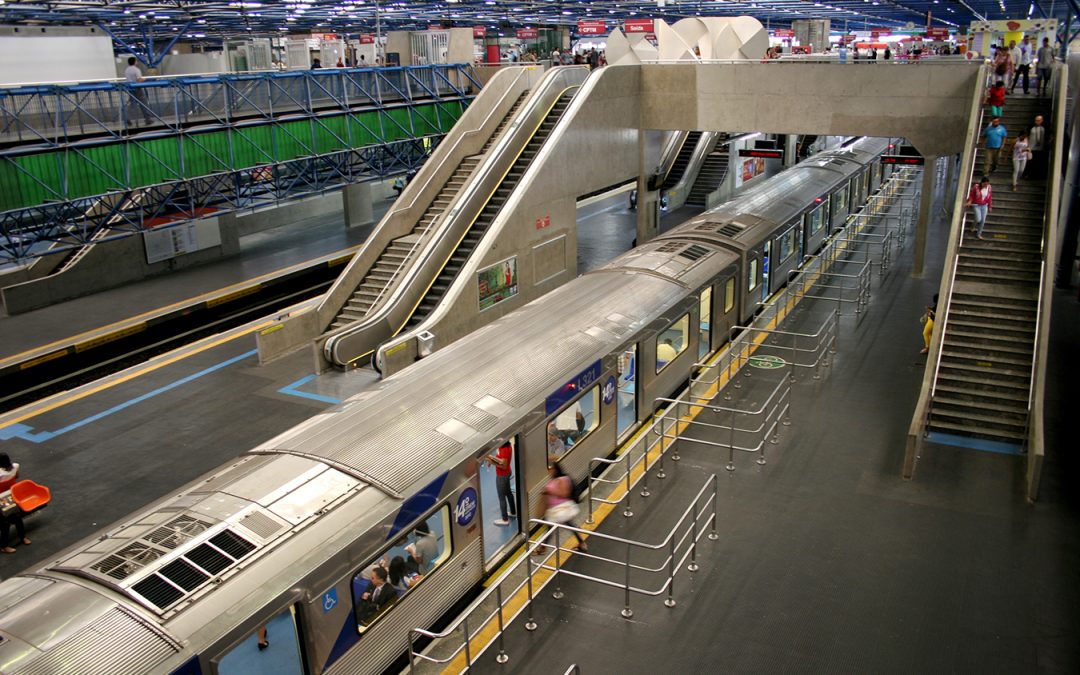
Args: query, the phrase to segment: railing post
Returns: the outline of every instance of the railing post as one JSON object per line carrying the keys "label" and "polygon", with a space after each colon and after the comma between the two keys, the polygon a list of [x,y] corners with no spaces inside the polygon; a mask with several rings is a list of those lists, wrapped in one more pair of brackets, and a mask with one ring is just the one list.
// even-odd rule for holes
{"label": "railing post", "polygon": [[692,535],[690,543],[691,548],[690,553],[691,557],[687,569],[691,572],[695,572],[700,568],[696,562],[696,553],[698,534],[698,503],[692,504],[692,528],[691,533]]}
{"label": "railing post", "polygon": [[675,606],[676,602],[673,597],[673,592],[676,558],[676,538],[673,533],[671,539],[669,549],[669,561],[668,565],[669,571],[668,596],[664,602],[666,607],[671,608]]}
{"label": "railing post", "polygon": [[408,633],[407,639],[409,664],[409,673],[414,672],[415,668],[415,657],[413,636],[413,632],[411,629]]}
{"label": "railing post", "polygon": [[628,619],[633,616],[633,612],[630,606],[630,599],[631,593],[630,589],[631,551],[631,543],[627,542],[626,546],[625,575],[624,590],[625,596],[624,603],[624,607],[620,614],[624,617]]}
{"label": "railing post", "polygon": [[626,501],[623,513],[624,517],[632,517],[633,513],[631,505],[632,491],[632,479],[631,481],[632,466],[631,460],[632,453],[629,449],[625,454],[627,463],[625,479],[626,487]]}
{"label": "railing post", "polygon": [[464,637],[464,652],[466,660],[466,664],[467,668],[471,668],[472,663],[471,658],[470,636],[468,630],[467,617],[462,620],[462,625]]}
{"label": "railing post", "polygon": [[648,458],[648,446],[647,439],[643,439],[642,446],[643,455],[642,459],[643,463],[642,488],[640,495],[641,497],[646,498],[651,494],[648,488],[648,472],[650,468]]}
{"label": "railing post", "polygon": [[729,440],[729,456],[728,461],[725,467],[727,471],[731,472],[735,470],[734,457],[735,418],[736,412],[733,407],[730,411]]}
{"label": "railing post", "polygon": [[537,630],[537,624],[534,617],[533,607],[534,603],[533,580],[533,562],[532,558],[536,548],[530,548],[527,544],[525,553],[526,555],[527,579],[528,611],[528,617],[524,625],[527,631],[531,632]]}
{"label": "railing post", "polygon": [[561,552],[560,535],[561,527],[557,526],[554,528],[555,546],[555,579],[556,587],[552,594],[552,598],[559,599],[564,598],[564,594],[561,589],[561,584],[560,580],[561,576]]}
{"label": "railing post", "polygon": [[717,531],[718,509],[718,478],[716,474],[712,474],[713,490],[713,498],[712,503],[713,509],[711,531],[709,535],[709,539],[714,541],[719,539]]}
{"label": "railing post", "polygon": [[504,629],[503,606],[501,584],[496,587],[498,627],[498,647],[499,651],[496,657],[496,663],[505,664],[509,659],[504,647]]}

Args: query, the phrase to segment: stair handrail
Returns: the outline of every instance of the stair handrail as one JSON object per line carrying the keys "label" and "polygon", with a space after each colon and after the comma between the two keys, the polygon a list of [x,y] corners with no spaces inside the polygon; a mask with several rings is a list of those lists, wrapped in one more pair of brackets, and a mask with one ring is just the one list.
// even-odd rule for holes
{"label": "stair handrail", "polygon": [[[967,215],[964,207],[968,188],[974,176],[979,135],[982,129],[983,111],[981,104],[985,97],[986,82],[990,72],[990,65],[983,63],[975,77],[976,83],[972,94],[968,133],[972,150],[962,155],[957,187],[953,202],[952,229],[944,259],[953,261],[949,274],[943,274],[939,287],[938,302],[928,358],[911,423],[908,430],[902,475],[906,480],[913,477],[916,463],[928,425],[932,398],[940,365],[940,359],[944,344],[944,335],[958,263],[958,259],[966,225]],[[959,183],[966,176],[967,183]]]}
{"label": "stair handrail", "polygon": [[1058,240],[1059,212],[1061,198],[1065,119],[1068,91],[1065,75],[1067,64],[1055,63],[1052,70],[1053,78],[1052,97],[1053,105],[1052,132],[1053,144],[1048,148],[1047,187],[1043,224],[1042,258],[1035,324],[1035,330],[1029,386],[1025,443],[1027,454],[1027,467],[1025,479],[1027,501],[1034,503],[1038,497],[1043,457],[1045,453],[1044,436],[1043,400],[1045,387],[1055,269],[1052,258],[1055,254]]}
{"label": "stair handrail", "polygon": [[[471,219],[440,266],[440,272],[479,215],[512,167],[517,158],[531,140],[551,109],[568,87],[562,80],[577,71],[585,71],[584,66],[569,66],[550,69],[534,88],[524,108],[517,113],[515,119],[477,167],[472,177],[455,197],[450,208],[436,220],[431,231],[423,239],[424,245],[405,273],[397,281],[382,307],[371,312],[363,320],[330,333],[323,345],[323,356],[331,363],[354,362],[375,352],[377,345],[349,359],[345,359],[337,353],[342,341],[384,323],[389,329],[388,338],[397,335],[407,324],[409,316],[397,323],[388,316],[419,273],[437,252],[437,244],[471,212]],[[542,113],[534,127],[526,132],[524,139],[516,132],[525,120],[531,120],[542,107]],[[519,143],[520,147],[505,168],[503,152],[512,143]],[[478,208],[462,208],[487,191]],[[554,99],[548,101],[548,96],[555,91]],[[410,316],[420,301],[410,309]]]}

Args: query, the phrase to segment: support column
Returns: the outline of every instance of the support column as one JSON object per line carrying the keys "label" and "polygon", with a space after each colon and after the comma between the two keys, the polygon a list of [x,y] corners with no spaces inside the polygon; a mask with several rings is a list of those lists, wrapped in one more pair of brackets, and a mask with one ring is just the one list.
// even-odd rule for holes
{"label": "support column", "polygon": [[639,131],[638,145],[639,163],[637,186],[637,192],[638,196],[636,209],[637,213],[636,241],[639,246],[652,239],[658,234],[659,222],[659,192],[649,192],[649,175],[652,170],[647,157],[645,131]]}
{"label": "support column", "polygon": [[924,270],[928,226],[933,208],[937,155],[927,155],[924,161],[921,199],[915,235],[913,268],[912,269],[912,277],[921,278]]}
{"label": "support column", "polygon": [[956,155],[949,155],[945,157],[946,165],[946,178],[942,196],[945,209],[947,213],[952,213],[954,202],[954,183],[956,179],[958,171],[958,163]]}
{"label": "support column", "polygon": [[365,182],[346,185],[342,190],[342,197],[344,209],[344,214],[346,227],[353,227],[367,225],[374,223],[372,194],[371,185]]}

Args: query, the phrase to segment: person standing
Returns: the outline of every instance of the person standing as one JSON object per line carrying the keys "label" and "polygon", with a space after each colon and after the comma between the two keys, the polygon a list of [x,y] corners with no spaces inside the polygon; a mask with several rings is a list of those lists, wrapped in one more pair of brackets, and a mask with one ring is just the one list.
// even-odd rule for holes
{"label": "person standing", "polygon": [[989,126],[984,130],[983,135],[986,139],[985,148],[986,156],[984,164],[984,175],[989,176],[997,169],[1000,153],[1007,135],[1007,130],[1000,122],[999,117],[993,117]]}
{"label": "person standing", "polygon": [[1017,191],[1018,187],[1018,181],[1023,174],[1028,161],[1032,155],[1029,145],[1028,138],[1028,133],[1021,132],[1015,143],[1014,143],[1012,156],[1013,166],[1012,191]]}
{"label": "person standing", "polygon": [[1029,177],[1040,179],[1046,177],[1047,163],[1047,131],[1043,125],[1044,119],[1042,115],[1036,115],[1033,125],[1029,131],[1029,146],[1031,157]]}
{"label": "person standing", "polygon": [[988,213],[992,208],[992,189],[990,185],[990,181],[987,176],[983,176],[979,184],[973,186],[964,206],[973,208],[976,221],[976,235],[978,239],[983,240],[982,233]]}
{"label": "person standing", "polygon": [[[10,545],[10,526],[14,523],[19,538],[22,544],[29,545],[32,541],[26,537],[26,531],[21,512],[16,508],[12,513],[6,516],[0,513],[0,552],[7,554],[13,554],[17,550]],[[0,482],[5,485],[4,490],[9,490],[11,485],[18,481],[19,463],[13,463],[7,453],[0,453]]]}
{"label": "person standing", "polygon": [[1012,61],[1010,51],[1003,45],[998,47],[993,60],[994,68],[994,74],[997,78],[1004,79],[1008,78],[1012,70]]}
{"label": "person standing", "polygon": [[989,108],[989,112],[992,117],[1000,117],[1003,113],[1003,107],[1005,103],[1006,93],[1005,84],[1003,80],[999,80],[987,91],[987,99],[986,103]]}
{"label": "person standing", "polygon": [[[128,117],[125,124],[130,125],[135,116],[135,113],[141,110],[144,124],[149,126],[151,122],[150,112],[147,104],[146,91],[139,87],[129,87],[130,98],[128,105]],[[127,61],[128,65],[124,71],[124,79],[130,85],[145,82],[145,78],[136,63],[137,59],[130,56]]]}
{"label": "person standing", "polygon": [[1051,69],[1056,58],[1053,50],[1050,46],[1048,38],[1043,38],[1043,45],[1039,50],[1037,55],[1038,81],[1038,95],[1043,96],[1049,93],[1049,82],[1051,74]]}
{"label": "person standing", "polygon": [[919,353],[924,354],[929,353],[937,306],[939,294],[934,294],[931,305],[927,306],[926,310],[923,316],[924,323],[923,328],[924,347]]}
{"label": "person standing", "polygon": [[509,518],[516,518],[516,509],[511,488],[512,466],[512,455],[513,449],[510,441],[506,441],[497,449],[496,453],[488,455],[487,460],[495,466],[496,480],[496,487],[501,515],[500,519],[494,521],[495,525],[504,526],[509,525]]}
{"label": "person standing", "polygon": [[1008,82],[1013,86],[1015,85],[1020,57],[1020,50],[1015,40],[1009,42],[1008,50],[1010,65]]}
{"label": "person standing", "polygon": [[1018,52],[1016,65],[1017,71],[1013,79],[1010,89],[1010,93],[1014,92],[1018,80],[1023,79],[1023,91],[1026,96],[1029,92],[1030,67],[1034,59],[1033,48],[1029,41],[1029,37],[1025,36],[1016,51]]}

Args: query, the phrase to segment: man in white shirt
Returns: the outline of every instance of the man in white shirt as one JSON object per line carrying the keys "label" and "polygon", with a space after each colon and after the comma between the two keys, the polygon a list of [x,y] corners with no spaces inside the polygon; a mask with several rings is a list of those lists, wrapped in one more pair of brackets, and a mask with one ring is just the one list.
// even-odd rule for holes
{"label": "man in white shirt", "polygon": [[[150,111],[147,102],[145,90],[141,88],[129,87],[130,98],[128,104],[128,115],[125,125],[131,125],[137,111],[141,110],[144,124],[150,125],[151,121]],[[124,71],[124,78],[127,83],[134,84],[144,82],[145,78],[136,64],[136,57],[128,57],[128,67]]]}
{"label": "man in white shirt", "polygon": [[1016,71],[1010,89],[1010,94],[1014,91],[1018,80],[1023,77],[1023,91],[1026,96],[1029,92],[1029,87],[1030,69],[1034,59],[1033,46],[1030,42],[1028,37],[1024,36],[1021,45],[1014,52],[1014,62],[1016,65]]}

